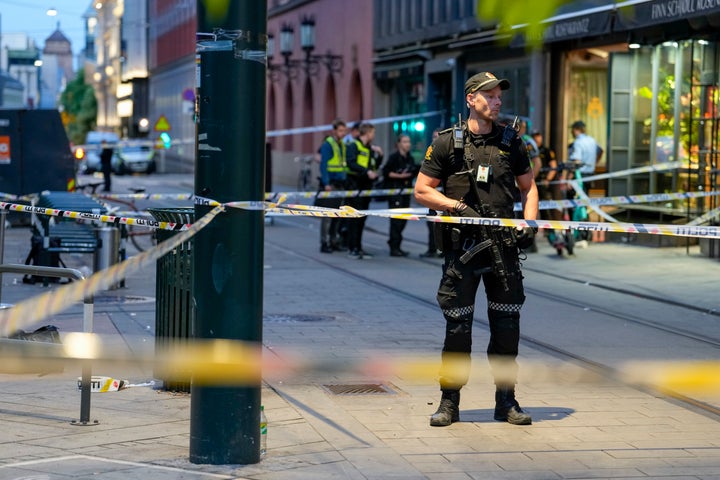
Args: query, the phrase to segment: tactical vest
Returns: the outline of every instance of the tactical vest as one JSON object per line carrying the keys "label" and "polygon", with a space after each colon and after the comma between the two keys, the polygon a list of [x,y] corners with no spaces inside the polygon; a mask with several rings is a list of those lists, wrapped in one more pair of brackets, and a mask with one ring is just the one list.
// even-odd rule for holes
{"label": "tactical vest", "polygon": [[[506,218],[513,218],[513,201],[501,202],[493,202],[492,195],[498,195],[503,192],[496,192],[490,193],[491,189],[503,190],[503,186],[498,183],[497,173],[498,157],[501,153],[509,150],[509,143],[513,138],[507,128],[496,136],[488,138],[484,144],[476,147],[471,142],[466,127],[463,127],[463,148],[453,148],[454,164],[460,166],[455,173],[448,176],[443,187],[445,196],[457,200],[461,200],[476,211],[481,212],[482,208],[480,202],[493,213],[499,217]],[[484,188],[477,183],[478,170],[479,165],[491,165],[493,172]],[[503,139],[502,143],[498,138],[502,132]],[[481,195],[479,199],[475,187]],[[471,182],[475,182],[476,186],[474,187]]]}
{"label": "tactical vest", "polygon": [[338,143],[334,137],[328,136],[325,141],[331,145],[333,152],[333,156],[328,160],[327,169],[328,172],[339,173],[347,171],[346,162],[346,148],[344,143]]}

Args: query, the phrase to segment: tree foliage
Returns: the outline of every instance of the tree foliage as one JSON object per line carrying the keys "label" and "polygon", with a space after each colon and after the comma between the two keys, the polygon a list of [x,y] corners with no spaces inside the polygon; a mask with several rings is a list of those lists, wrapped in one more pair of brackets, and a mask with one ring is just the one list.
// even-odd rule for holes
{"label": "tree foliage", "polygon": [[546,26],[540,22],[555,15],[559,7],[572,2],[568,0],[521,0],[510,2],[503,0],[478,0],[478,17],[483,22],[497,22],[501,31],[509,32],[512,26],[526,25],[525,30],[526,37],[530,46],[541,46],[541,40]]}
{"label": "tree foliage", "polygon": [[97,102],[95,96],[94,89],[85,82],[84,74],[84,70],[80,69],[77,74],[75,79],[68,83],[66,88],[61,95],[60,101],[63,108],[62,119],[69,138],[75,144],[82,144],[85,140],[87,132],[94,129],[96,123],[97,111]]}

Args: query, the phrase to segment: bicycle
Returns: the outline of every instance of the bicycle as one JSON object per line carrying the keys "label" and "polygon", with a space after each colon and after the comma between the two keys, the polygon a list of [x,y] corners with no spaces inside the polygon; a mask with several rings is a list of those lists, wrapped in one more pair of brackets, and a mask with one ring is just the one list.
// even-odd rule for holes
{"label": "bicycle", "polygon": [[314,186],[312,183],[312,165],[315,160],[315,155],[306,155],[304,156],[299,156],[294,158],[294,163],[303,162],[298,174],[297,187],[298,191],[310,191],[314,190]]}
{"label": "bicycle", "polygon": [[[131,225],[119,223],[120,237],[120,256],[122,261],[127,258],[126,251],[126,243],[128,239],[139,253],[153,247],[157,244],[157,238],[156,231],[150,228],[136,225]],[[148,216],[144,212],[138,209],[133,198],[129,200],[114,198],[101,197],[104,201],[108,215],[125,216],[136,218]],[[87,193],[88,189],[90,195],[96,195],[97,188],[105,183],[98,182],[75,186],[75,190],[82,193]],[[129,216],[119,211],[119,207],[111,205],[109,203],[115,203],[127,206],[131,210]],[[136,194],[145,192],[145,187],[128,189],[133,193]]]}
{"label": "bicycle", "polygon": [[[147,249],[153,248],[157,243],[157,237],[156,230],[152,228],[137,225],[127,224],[121,224],[121,242],[125,239],[129,239],[137,251],[141,252]],[[114,202],[126,206],[131,209],[130,215],[121,215],[136,218],[144,217],[150,219],[150,215],[138,208],[135,203],[135,198],[131,197],[129,200],[114,198],[106,198],[105,201]],[[143,187],[132,187],[128,189],[134,194],[144,193],[147,190]],[[111,207],[110,211],[118,213],[118,207]]]}

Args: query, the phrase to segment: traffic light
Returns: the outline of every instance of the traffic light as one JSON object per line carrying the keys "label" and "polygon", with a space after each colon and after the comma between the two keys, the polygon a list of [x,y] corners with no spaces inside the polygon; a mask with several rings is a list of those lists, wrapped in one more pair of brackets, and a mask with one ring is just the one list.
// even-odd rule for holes
{"label": "traffic light", "polygon": [[425,132],[425,123],[423,120],[419,120],[411,123],[411,129],[416,132],[421,133]]}
{"label": "traffic light", "polygon": [[170,148],[171,146],[171,138],[168,132],[162,132],[160,135],[160,140],[162,141],[163,145],[166,150]]}

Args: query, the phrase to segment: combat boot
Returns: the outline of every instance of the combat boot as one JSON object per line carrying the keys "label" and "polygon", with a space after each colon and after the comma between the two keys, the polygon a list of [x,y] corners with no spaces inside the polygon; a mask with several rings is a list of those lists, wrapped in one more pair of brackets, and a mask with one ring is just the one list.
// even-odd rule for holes
{"label": "combat boot", "polygon": [[440,404],[436,412],[430,417],[430,426],[449,426],[451,423],[459,421],[459,412],[460,390],[442,390],[442,395]]}
{"label": "combat boot", "polygon": [[496,406],[495,404],[494,419],[497,421],[506,421],[511,424],[518,425],[528,425],[532,424],[532,420],[531,416],[523,411],[515,398],[514,392],[514,388],[498,388],[495,394]]}

